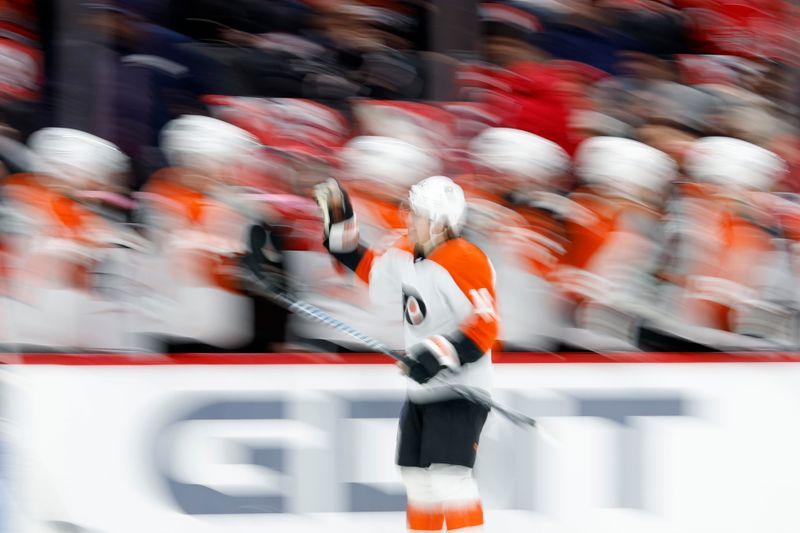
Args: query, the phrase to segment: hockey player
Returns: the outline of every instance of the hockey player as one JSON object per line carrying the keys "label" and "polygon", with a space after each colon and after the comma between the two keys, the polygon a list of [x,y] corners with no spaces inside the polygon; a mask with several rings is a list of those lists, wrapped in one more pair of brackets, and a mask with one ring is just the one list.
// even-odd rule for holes
{"label": "hockey player", "polygon": [[[119,188],[128,169],[128,159],[115,145],[86,132],[65,128],[43,128],[30,137],[32,173],[12,175],[4,184],[5,213],[4,238],[11,259],[9,285],[14,296],[9,313],[13,340],[21,344],[83,350],[132,348],[126,329],[131,316],[127,313],[124,280],[120,277],[128,262],[119,258],[117,252],[124,254],[142,240],[100,212],[98,201],[112,195],[111,191]],[[119,268],[97,270],[114,264]]]}
{"label": "hockey player", "polygon": [[[337,175],[348,188],[348,197],[359,217],[359,237],[366,245],[376,249],[384,249],[392,245],[404,231],[406,226],[401,207],[409,187],[424,178],[440,172],[440,162],[434,153],[398,139],[379,136],[361,136],[350,140],[339,153],[340,166]],[[396,312],[402,303],[398,293],[395,301],[371,301],[366,287],[351,271],[333,259],[317,240],[316,246],[310,249],[287,253],[287,261],[295,285],[294,289],[303,299],[351,322],[364,324],[363,328],[368,335],[379,338],[395,349],[404,346],[400,318]],[[342,334],[293,314],[289,320],[290,332],[304,339],[315,339],[334,344],[336,349],[342,348],[363,351],[363,347]],[[315,227],[318,236],[319,221]]]}
{"label": "hockey player", "polygon": [[671,203],[669,232],[672,238],[671,260],[663,276],[672,283],[673,314],[681,317],[681,324],[659,324],[661,329],[719,349],[749,348],[754,349],[794,346],[797,342],[795,300],[791,293],[792,277],[788,258],[782,249],[783,243],[776,239],[777,221],[770,212],[770,189],[786,172],[786,165],[777,155],[761,147],[738,139],[726,137],[706,137],[695,142],[685,159],[684,166],[695,182],[682,184],[679,197]]}
{"label": "hockey player", "polygon": [[486,128],[469,143],[469,155],[474,171],[471,175],[459,176],[458,181],[466,190],[471,218],[464,232],[486,252],[498,269],[498,305],[504,320],[500,338],[505,350],[534,350],[551,349],[560,333],[558,295],[546,278],[566,247],[561,220],[563,206],[570,204],[568,199],[556,193],[559,180],[563,178],[570,166],[569,156],[556,144],[526,131],[507,128]]}
{"label": "hockey player", "polygon": [[[240,257],[246,249],[246,227],[262,222],[269,214],[258,202],[248,201],[238,188],[243,165],[261,146],[254,137],[240,128],[210,117],[187,115],[173,120],[162,129],[160,143],[171,166],[151,177],[144,195],[149,225],[158,253],[153,257],[148,281],[160,299],[155,306],[154,332],[167,337],[170,351],[266,350],[254,345],[254,321],[259,332],[282,322],[281,315],[271,315],[257,306],[258,301],[242,291],[235,273]],[[275,336],[278,341],[282,332],[276,330]],[[262,310],[269,318],[257,316]]]}
{"label": "hockey player", "polygon": [[408,495],[407,523],[409,531],[440,531],[445,524],[448,530],[482,527],[483,512],[472,472],[481,432],[488,413],[485,409],[453,395],[442,383],[457,383],[489,392],[491,376],[491,347],[497,336],[498,319],[495,307],[495,275],[490,261],[478,248],[459,235],[464,224],[466,204],[462,189],[447,177],[433,175],[410,188],[408,234],[383,253],[359,245],[359,230],[347,193],[333,180],[321,184],[315,192],[325,220],[324,242],[329,251],[368,285],[371,297],[381,299],[402,295],[406,353],[414,361],[405,371],[411,379],[400,422],[397,457]]}
{"label": "hockey player", "polygon": [[594,137],[583,142],[578,149],[575,160],[575,171],[585,185],[571,194],[570,198],[578,207],[571,216],[565,218],[565,227],[569,240],[567,250],[549,277],[570,300],[570,313],[575,327],[567,330],[567,342],[582,349],[605,350],[636,350],[636,325],[642,312],[646,313],[653,302],[656,281],[652,274],[656,269],[662,252],[661,213],[670,182],[675,178],[675,162],[663,152],[634,140],[608,137]]}

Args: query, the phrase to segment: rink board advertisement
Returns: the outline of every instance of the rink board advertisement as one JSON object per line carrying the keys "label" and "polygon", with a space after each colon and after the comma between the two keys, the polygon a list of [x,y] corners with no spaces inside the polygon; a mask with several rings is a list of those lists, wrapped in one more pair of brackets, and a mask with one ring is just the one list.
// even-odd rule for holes
{"label": "rink board advertisement", "polygon": [[[403,489],[394,462],[397,420],[406,384],[391,364],[315,363],[292,364],[288,355],[264,364],[158,364],[4,365],[1,370],[4,412],[2,531],[99,533],[400,532],[405,531]],[[592,532],[735,532],[796,533],[800,528],[800,362],[695,363],[518,363],[495,364],[495,400],[535,417],[558,441],[545,441],[536,431],[518,428],[492,414],[483,435],[476,472],[487,513],[486,531]]]}

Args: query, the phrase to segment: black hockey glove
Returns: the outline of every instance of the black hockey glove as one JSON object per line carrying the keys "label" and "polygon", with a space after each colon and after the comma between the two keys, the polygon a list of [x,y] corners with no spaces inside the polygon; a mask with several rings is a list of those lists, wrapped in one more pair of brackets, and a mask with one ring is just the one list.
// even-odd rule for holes
{"label": "black hockey glove", "polygon": [[457,369],[460,365],[459,359],[455,349],[451,342],[445,336],[433,336],[412,347],[409,351],[411,362],[407,372],[409,377],[420,384],[425,384],[444,369]]}
{"label": "black hockey glove", "polygon": [[[283,262],[283,257],[281,251],[283,247],[282,239],[274,227],[264,222],[260,222],[252,225],[249,230],[248,241],[248,249],[245,255],[240,259],[240,267],[251,272],[273,289],[285,290],[287,285]],[[246,285],[242,288],[249,289]]]}
{"label": "black hockey glove", "polygon": [[335,254],[350,253],[357,249],[359,236],[357,220],[347,193],[334,178],[328,180],[315,186],[313,194],[322,211],[324,227],[324,238],[323,243],[330,252]]}

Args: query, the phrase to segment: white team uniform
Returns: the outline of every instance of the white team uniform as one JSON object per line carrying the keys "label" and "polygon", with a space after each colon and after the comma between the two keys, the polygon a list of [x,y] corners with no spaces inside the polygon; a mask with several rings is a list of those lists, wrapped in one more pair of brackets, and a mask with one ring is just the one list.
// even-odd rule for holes
{"label": "white team uniform", "polygon": [[[495,288],[494,270],[488,258],[474,245],[463,239],[449,240],[437,247],[428,257],[416,259],[406,239],[402,239],[399,243],[381,254],[369,250],[355,272],[369,283],[370,298],[375,301],[396,300],[399,294],[403,297],[404,331],[404,343],[407,350],[433,336],[444,335],[452,341],[465,340],[470,349],[476,353],[477,359],[452,372],[443,372],[439,374],[443,382],[465,385],[490,393],[492,376],[491,345],[496,340],[498,321],[494,305]],[[421,385],[409,380],[409,400],[420,403],[456,398],[456,395],[434,381]]]}
{"label": "white team uniform", "polygon": [[[491,387],[491,349],[497,338],[499,326],[495,304],[495,272],[487,256],[473,244],[462,238],[453,238],[440,243],[421,258],[406,236],[385,250],[357,248],[358,233],[354,215],[347,219],[335,221],[325,229],[326,246],[337,259],[353,270],[358,278],[367,283],[370,300],[380,302],[396,302],[402,297],[402,306],[397,308],[404,322],[403,335],[407,356],[416,361],[410,362],[408,398],[400,415],[396,462],[401,468],[408,495],[407,524],[410,531],[471,529],[475,531],[483,524],[483,512],[472,473],[481,432],[488,413],[486,408],[458,397],[447,384],[464,386],[489,394]],[[432,245],[434,240],[434,227],[443,225],[456,232],[460,230],[466,205],[462,190],[447,177],[433,175],[412,187],[409,196],[412,214],[427,217]],[[328,182],[317,189],[317,197],[326,220],[331,220],[331,197],[342,196],[337,184]],[[420,229],[414,219],[415,232]]]}
{"label": "white team uniform", "polygon": [[34,174],[19,174],[8,179],[4,189],[5,201],[3,242],[6,253],[3,266],[6,270],[3,298],[0,302],[4,316],[3,326],[0,337],[4,343],[53,348],[61,350],[141,350],[147,348],[133,326],[138,319],[134,304],[131,262],[138,253],[129,247],[138,247],[140,239],[121,225],[94,212],[75,200],[41,184],[42,178]]}
{"label": "white team uniform", "polygon": [[[252,339],[252,302],[249,297],[239,292],[237,285],[225,276],[225,267],[235,265],[234,258],[245,251],[245,229],[253,222],[247,216],[219,199],[200,194],[167,179],[161,179],[156,176],[151,182],[146,193],[141,195],[155,245],[155,252],[144,258],[145,279],[151,295],[156,295],[149,304],[150,332],[186,342],[198,342],[223,348],[233,349],[246,344]],[[164,172],[177,173],[181,170],[170,169]]]}

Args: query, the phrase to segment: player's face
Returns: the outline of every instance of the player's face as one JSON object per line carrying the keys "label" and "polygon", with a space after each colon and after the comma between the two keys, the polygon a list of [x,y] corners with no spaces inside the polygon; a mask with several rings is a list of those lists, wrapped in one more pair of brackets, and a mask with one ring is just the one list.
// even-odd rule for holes
{"label": "player's face", "polygon": [[409,213],[408,221],[409,237],[412,242],[416,244],[425,244],[430,238],[430,221],[425,217],[412,213]]}

